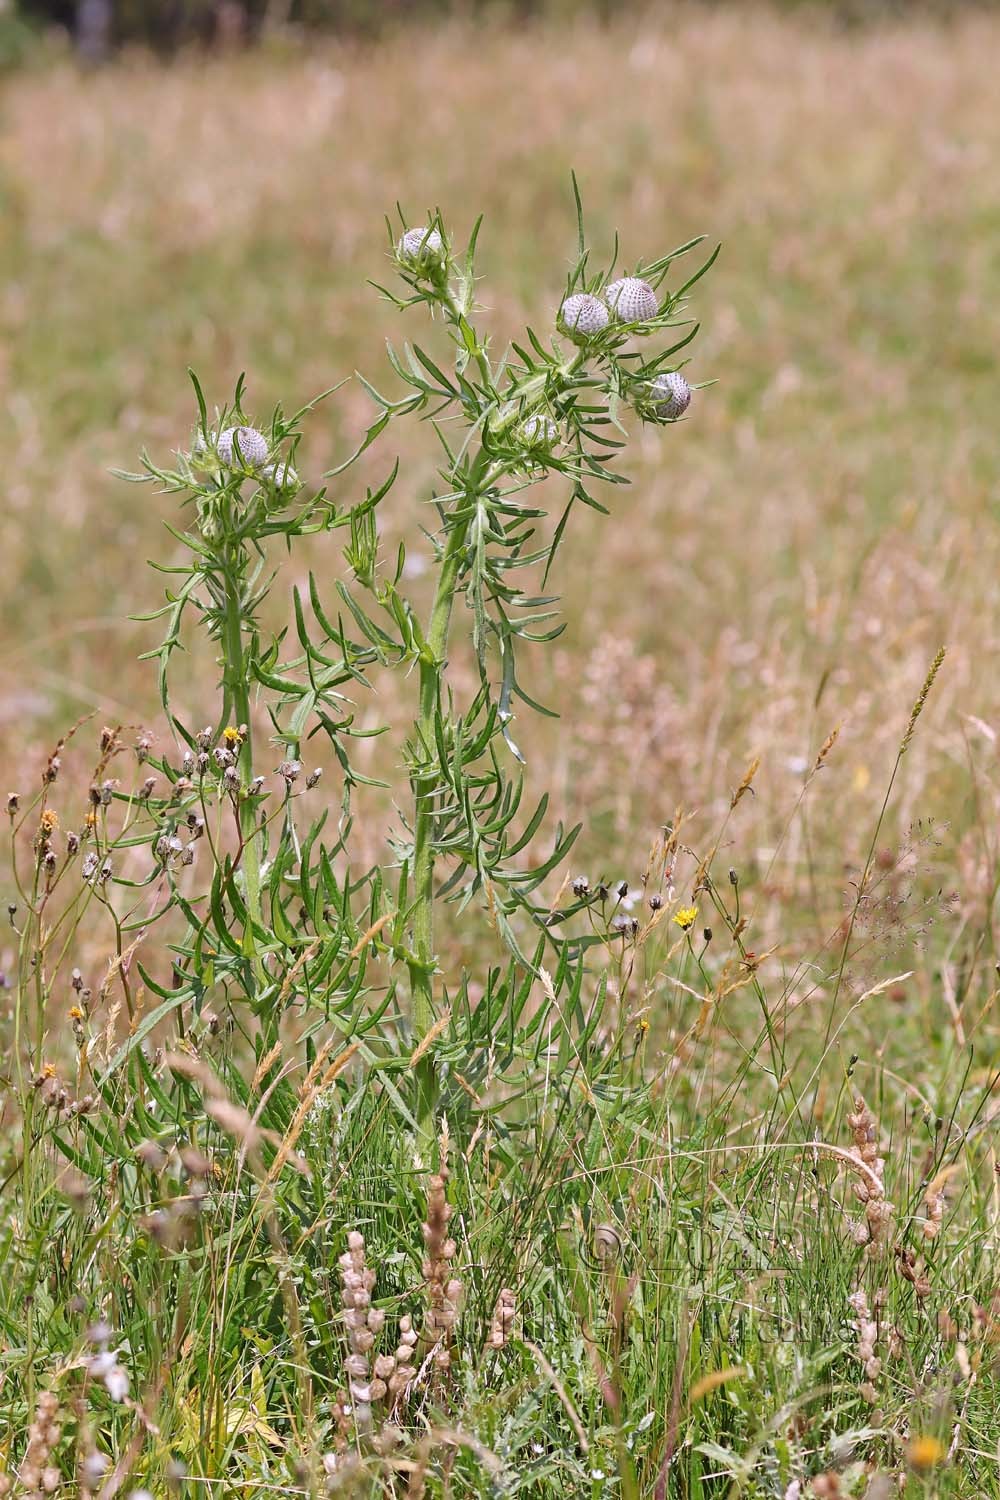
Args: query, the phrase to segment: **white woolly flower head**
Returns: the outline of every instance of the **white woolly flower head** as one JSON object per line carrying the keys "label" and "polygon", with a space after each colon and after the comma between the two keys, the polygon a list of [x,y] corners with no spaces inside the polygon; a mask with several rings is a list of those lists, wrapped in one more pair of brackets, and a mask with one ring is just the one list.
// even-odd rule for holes
{"label": "white woolly flower head", "polygon": [[631,324],[648,321],[656,316],[659,306],[656,293],[649,283],[637,277],[625,277],[606,287],[605,297],[618,322]]}
{"label": "white woolly flower head", "polygon": [[409,228],[401,237],[397,245],[397,254],[399,261],[412,269],[424,269],[444,263],[447,253],[445,243],[441,234],[437,228]]}
{"label": "white woolly flower head", "polygon": [[577,293],[566,298],[560,307],[557,320],[559,328],[565,333],[579,341],[584,341],[602,332],[608,325],[610,318],[607,306],[599,297],[585,293]]}
{"label": "white woolly flower head", "polygon": [[[220,460],[228,467],[240,466],[252,470],[259,470],[267,460],[268,452],[268,444],[263,434],[253,427],[245,426],[233,426],[225,429],[220,433],[217,444],[217,450]],[[237,458],[237,447],[240,453]]]}
{"label": "white woolly flower head", "polygon": [[551,448],[556,441],[558,434],[558,429],[554,420],[545,413],[529,415],[520,426],[520,435],[523,441],[531,447],[540,448]]}
{"label": "white woolly flower head", "polygon": [[689,406],[692,398],[691,386],[679,371],[658,375],[651,384],[650,389],[654,412],[659,419],[669,421],[675,420],[684,414]]}

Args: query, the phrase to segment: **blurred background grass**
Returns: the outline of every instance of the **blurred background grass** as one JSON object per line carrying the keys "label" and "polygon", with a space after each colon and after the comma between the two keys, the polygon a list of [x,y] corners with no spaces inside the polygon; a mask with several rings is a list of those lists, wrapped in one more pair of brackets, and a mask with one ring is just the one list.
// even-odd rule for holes
{"label": "blurred background grass", "polygon": [[[911,704],[939,645],[950,653],[902,775],[885,836],[945,931],[945,955],[991,922],[995,860],[997,673],[996,381],[1000,280],[1000,115],[994,107],[1000,16],[968,9],[944,26],[922,11],[903,22],[845,31],[830,18],[758,8],[673,5],[574,18],[464,19],[393,31],[376,44],[345,36],[223,54],[191,53],[167,67],[131,51],[109,68],[84,72],[67,57],[7,75],[0,105],[0,389],[6,414],[0,531],[4,570],[0,735],[12,785],[35,774],[45,743],[82,711],[155,725],[155,673],[135,660],[156,628],[124,621],[161,597],[145,558],[170,559],[169,502],[109,477],[145,445],[161,459],[189,439],[194,410],[184,367],[196,367],[211,401],[224,401],[245,369],[254,411],[297,404],[356,369],[385,380],[384,338],[419,337],[365,283],[386,276],[384,213],[399,199],[413,220],[437,204],[457,239],[484,210],[482,316],[500,346],[525,323],[549,329],[575,239],[569,172],[578,171],[599,258],[620,228],[625,262],[652,257],[700,231],[724,242],[723,257],[696,297],[703,324],[691,378],[717,379],[678,429],[635,433],[626,462],[635,486],[614,496],[610,518],[582,515],[561,559],[567,629],[553,655],[539,650],[528,688],[563,705],[562,721],[517,724],[538,787],[553,782],[559,807],[588,824],[578,858],[592,873],[637,874],[647,839],[680,807],[693,814],[691,838],[710,838],[750,757],[763,756],[754,796],[741,803],[734,858],[767,885],[769,933],[780,942],[792,921],[826,932],[865,853]],[[404,475],[383,515],[387,555],[403,535],[420,554],[421,506],[433,477],[434,446],[427,430],[405,437]],[[367,400],[353,382],[313,418],[301,458],[315,481],[367,423]],[[839,724],[842,735],[799,815],[792,812],[819,744]],[[197,723],[213,717],[212,680],[192,664],[188,710]],[[393,720],[408,683],[386,683],[370,722]],[[332,594],[339,547],[325,538],[311,556]],[[351,480],[345,501],[387,469],[388,449]],[[386,818],[366,824],[372,855],[383,853]]]}

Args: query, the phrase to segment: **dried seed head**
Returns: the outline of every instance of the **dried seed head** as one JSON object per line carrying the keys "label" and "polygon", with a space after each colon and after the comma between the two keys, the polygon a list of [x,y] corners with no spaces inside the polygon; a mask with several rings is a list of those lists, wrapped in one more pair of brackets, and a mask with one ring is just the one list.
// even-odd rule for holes
{"label": "dried seed head", "polygon": [[564,300],[559,310],[557,324],[560,330],[579,342],[584,342],[600,333],[608,326],[610,319],[608,308],[602,300],[590,294],[581,293],[572,295]]}
{"label": "dried seed head", "polygon": [[589,894],[590,889],[589,880],[584,876],[578,876],[572,880],[572,889],[574,894],[578,897],[584,897]]}
{"label": "dried seed head", "polygon": [[437,229],[424,227],[408,229],[400,239],[397,246],[397,258],[410,269],[420,270],[443,264],[447,256],[447,250],[441,234]]}
{"label": "dried seed head", "polygon": [[244,469],[259,470],[266,461],[268,454],[268,445],[266,439],[257,429],[247,426],[235,426],[223,430],[218,437],[217,449],[220,460],[228,467],[240,467]]}
{"label": "dried seed head", "polygon": [[692,392],[690,386],[684,376],[678,372],[670,372],[656,377],[650,388],[653,401],[653,410],[661,420],[674,421],[684,414],[691,402]]}
{"label": "dried seed head", "polygon": [[618,322],[631,324],[648,321],[656,316],[658,309],[658,300],[655,292],[648,282],[635,277],[625,277],[607,286],[605,294],[607,302]]}

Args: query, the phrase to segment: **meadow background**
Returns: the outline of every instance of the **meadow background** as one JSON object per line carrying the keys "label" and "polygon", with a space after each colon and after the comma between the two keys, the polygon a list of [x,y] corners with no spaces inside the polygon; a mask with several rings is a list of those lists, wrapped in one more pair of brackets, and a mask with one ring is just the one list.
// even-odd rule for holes
{"label": "meadow background", "polygon": [[[741,857],[768,861],[820,743],[842,725],[837,746],[772,874],[783,921],[795,927],[843,903],[845,874],[863,858],[910,706],[938,647],[949,646],[947,667],[898,787],[885,835],[898,843],[917,818],[936,823],[940,846],[921,861],[928,875],[981,904],[992,890],[993,731],[998,704],[991,603],[996,572],[994,414],[1000,190],[989,169],[1000,135],[991,95],[1000,18],[973,16],[944,30],[926,20],[850,33],[756,9],[672,8],[635,19],[497,28],[456,24],[401,34],[373,48],[328,40],[301,51],[189,58],[168,69],[134,56],[90,75],[67,63],[7,78],[3,90],[0,380],[8,419],[1,540],[5,565],[0,721],[6,763],[15,766],[69,720],[96,707],[134,724],[155,721],[155,680],[135,658],[154,641],[149,627],[123,622],[160,597],[143,560],[165,556],[166,502],[110,478],[145,446],[161,459],[189,440],[193,411],[183,372],[189,363],[220,403],[245,369],[256,409],[294,405],[354,371],[383,375],[382,339],[401,335],[398,317],[364,282],[385,275],[384,212],[400,199],[415,217],[438,204],[458,234],[484,211],[483,298],[496,347],[530,321],[547,324],[573,248],[569,170],[579,172],[594,242],[608,246],[617,225],[627,256],[701,232],[723,241],[691,373],[717,382],[668,444],[643,431],[629,453],[633,488],[569,537],[564,591],[568,628],[553,658],[540,651],[534,684],[544,701],[558,680],[576,700],[558,725],[523,723],[563,807],[585,806],[591,859],[626,872],[640,845],[680,806],[712,824],[752,756],[763,761],[740,827]],[[314,419],[304,457],[315,480],[370,416],[356,382]],[[406,461],[412,505],[393,504],[386,541],[417,538],[435,455],[418,433]]]}
{"label": "meadow background", "polygon": [[[561,814],[585,824],[570,873],[636,881],[659,829],[683,815],[686,842],[705,853],[726,824],[717,864],[737,867],[763,974],[793,1031],[803,1107],[826,1130],[853,1058],[855,1085],[881,1097],[890,1135],[915,1133],[917,1158],[944,1120],[969,1171],[953,1280],[966,1313],[988,1285],[996,1230],[991,1082],[1000,1059],[996,1004],[1000,679],[998,675],[997,358],[1000,335],[1000,117],[995,105],[1000,14],[968,11],[944,24],[925,13],[847,31],[819,12],[669,5],[599,17],[451,20],[366,40],[331,37],[228,54],[186,53],[167,66],[133,52],[92,73],[57,55],[4,76],[0,87],[0,395],[5,413],[0,498],[0,753],[11,790],[34,783],[54,738],[81,714],[157,728],[156,675],[136,658],[156,637],[127,618],[160,600],[146,557],[170,558],[171,501],[108,475],[189,443],[194,412],[184,370],[195,366],[210,402],[223,402],[245,369],[252,410],[295,406],[355,370],[382,379],[385,337],[402,337],[397,315],[365,282],[386,276],[385,214],[400,200],[413,222],[435,206],[459,239],[482,211],[483,321],[500,347],[526,323],[549,327],[575,243],[570,171],[578,173],[593,243],[607,249],[617,227],[629,261],[704,232],[724,250],[695,304],[703,322],[691,378],[712,381],[675,430],[638,430],[626,458],[633,487],[612,493],[608,518],[586,513],[561,555],[565,635],[531,664],[530,691],[560,706],[560,720],[519,719],[516,737]],[[382,518],[386,555],[403,536],[415,557],[436,455],[414,427],[400,440],[405,475]],[[315,481],[365,428],[370,407],[355,381],[310,419],[299,467]],[[940,646],[949,648],[893,787],[843,986],[830,959],[852,909],[911,709]],[[943,1494],[998,1494],[995,1409],[966,1403],[967,1474]],[[391,812],[374,792],[359,826],[367,855],[383,859]],[[210,663],[192,659],[186,711],[194,723],[213,679]],[[677,991],[651,1021],[661,1046],[686,1027]],[[409,688],[387,680],[370,722],[396,720]],[[332,537],[308,554],[318,576],[340,567]],[[821,1050],[833,993],[843,996],[835,1046]],[[758,756],[753,788],[728,819],[732,791]],[[384,469],[381,459],[348,478],[354,497]],[[377,771],[392,742],[376,741],[361,765]],[[906,977],[853,1009],[866,990],[905,973]],[[925,1367],[899,1399],[928,1391]],[[818,751],[835,729],[840,735],[813,776]],[[68,760],[84,789],[89,765]],[[458,925],[444,941],[466,951]]]}

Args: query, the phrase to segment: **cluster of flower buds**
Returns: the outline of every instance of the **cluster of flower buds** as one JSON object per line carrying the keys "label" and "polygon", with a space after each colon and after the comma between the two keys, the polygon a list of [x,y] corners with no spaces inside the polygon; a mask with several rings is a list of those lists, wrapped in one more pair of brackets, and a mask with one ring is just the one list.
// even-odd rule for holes
{"label": "cluster of flower buds", "polygon": [[84,857],[81,867],[81,873],[85,883],[104,884],[112,878],[113,868],[110,858],[101,859],[95,851],[89,851]]}
{"label": "cluster of flower buds", "polygon": [[129,1391],[129,1376],[119,1361],[117,1353],[111,1347],[113,1331],[108,1323],[102,1319],[88,1330],[88,1340],[94,1351],[87,1361],[87,1372],[92,1379],[101,1383],[113,1401],[120,1403],[127,1399]]}
{"label": "cluster of flower buds", "polygon": [[265,434],[251,425],[237,424],[224,427],[218,434],[196,432],[190,455],[190,465],[193,470],[217,474],[220,467],[238,480],[249,478],[255,480],[260,487],[271,490],[279,506],[301,488],[302,481],[292,463],[286,458],[271,458],[271,444]]}
{"label": "cluster of flower buds", "polygon": [[427,1217],[423,1227],[425,1250],[422,1272],[426,1283],[429,1304],[425,1328],[426,1339],[434,1346],[434,1361],[439,1372],[447,1372],[451,1364],[451,1345],[463,1288],[461,1280],[452,1273],[452,1263],[457,1251],[456,1241],[447,1233],[452,1210],[446,1198],[447,1165],[443,1161],[440,1171],[430,1177],[428,1186]]}
{"label": "cluster of flower buds", "polygon": [[583,344],[603,333],[611,325],[632,327],[647,323],[658,317],[659,303],[655,289],[646,281],[634,275],[616,280],[605,288],[602,295],[587,292],[570,294],[561,304],[557,317],[558,328],[577,342]]}
{"label": "cluster of flower buds", "polygon": [[[659,315],[660,306],[656,291],[651,284],[638,276],[627,276],[609,284],[600,295],[594,292],[575,292],[565,298],[557,314],[557,328],[582,347],[610,330],[617,333],[630,329],[640,330]],[[630,390],[630,399],[641,417],[659,422],[673,422],[683,416],[691,403],[692,390],[684,376],[678,370],[657,374],[652,380],[636,381]]]}
{"label": "cluster of flower buds", "polygon": [[32,1081],[32,1085],[45,1108],[62,1118],[66,1118],[91,1112],[95,1108],[96,1101],[93,1095],[88,1093],[77,1099],[72,1099],[67,1088],[59,1078],[54,1065],[46,1063]]}
{"label": "cluster of flower buds", "polygon": [[[57,869],[58,859],[54,844],[54,836],[59,826],[57,813],[52,809],[47,807],[41,813],[38,830],[33,843],[39,865],[49,880],[53,877]],[[8,807],[10,810],[10,799],[8,799]]]}

